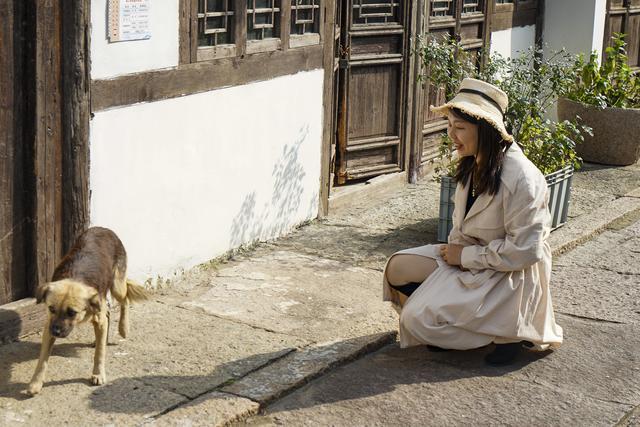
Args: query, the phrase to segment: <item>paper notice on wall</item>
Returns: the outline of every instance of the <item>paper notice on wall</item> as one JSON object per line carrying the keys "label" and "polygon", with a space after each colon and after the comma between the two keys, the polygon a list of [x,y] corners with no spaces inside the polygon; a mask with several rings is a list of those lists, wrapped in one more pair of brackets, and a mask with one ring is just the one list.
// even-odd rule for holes
{"label": "paper notice on wall", "polygon": [[150,23],[150,0],[109,0],[108,5],[108,37],[110,42],[128,41],[137,40],[145,40],[151,38]]}

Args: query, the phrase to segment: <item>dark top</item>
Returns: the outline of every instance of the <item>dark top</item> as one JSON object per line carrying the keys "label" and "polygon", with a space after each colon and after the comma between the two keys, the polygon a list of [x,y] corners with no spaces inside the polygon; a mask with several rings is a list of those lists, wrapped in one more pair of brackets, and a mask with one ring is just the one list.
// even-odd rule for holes
{"label": "dark top", "polygon": [[478,196],[474,194],[473,187],[473,173],[470,179],[468,195],[466,205],[465,213],[465,217],[469,212],[474,203]]}

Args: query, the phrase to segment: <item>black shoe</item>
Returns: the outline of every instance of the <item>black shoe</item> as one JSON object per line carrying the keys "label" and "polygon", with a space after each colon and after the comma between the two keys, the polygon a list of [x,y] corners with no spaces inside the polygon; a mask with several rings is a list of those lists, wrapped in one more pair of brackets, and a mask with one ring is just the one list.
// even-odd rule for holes
{"label": "black shoe", "polygon": [[485,363],[492,366],[503,366],[512,364],[520,352],[522,348],[522,343],[518,342],[519,343],[497,344],[495,345],[495,349],[485,357]]}
{"label": "black shoe", "polygon": [[451,350],[452,349],[447,349],[432,345],[428,344],[426,346],[429,351],[434,352],[446,352]]}

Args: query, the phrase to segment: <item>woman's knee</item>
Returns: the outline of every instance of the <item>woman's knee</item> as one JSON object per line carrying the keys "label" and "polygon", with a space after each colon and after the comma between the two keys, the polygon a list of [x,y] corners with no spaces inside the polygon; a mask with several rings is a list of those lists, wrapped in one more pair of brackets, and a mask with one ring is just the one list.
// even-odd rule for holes
{"label": "woman's knee", "polygon": [[437,267],[436,260],[418,255],[396,253],[390,257],[385,271],[386,277],[389,283],[396,286],[400,286],[410,283],[422,283]]}
{"label": "woman's knee", "polygon": [[389,259],[385,271],[386,279],[391,285],[398,286],[404,285],[408,283],[406,280],[406,272],[402,260],[398,258],[402,258],[402,254],[393,254]]}

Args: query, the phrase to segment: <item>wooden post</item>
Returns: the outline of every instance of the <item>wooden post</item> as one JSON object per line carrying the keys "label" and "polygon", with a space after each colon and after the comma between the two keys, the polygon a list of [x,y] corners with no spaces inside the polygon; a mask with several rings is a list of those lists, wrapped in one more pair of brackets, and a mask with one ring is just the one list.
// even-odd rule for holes
{"label": "wooden post", "polygon": [[545,0],[538,0],[536,14],[535,42],[536,48],[542,49],[543,45],[544,31],[544,22],[545,4]]}
{"label": "wooden post", "polygon": [[37,282],[42,282],[50,279],[56,264],[62,254],[62,143],[63,135],[62,131],[61,44],[61,9],[60,2],[55,0],[43,0],[35,2],[36,29],[35,44],[35,125],[34,129],[35,197],[34,219],[36,258],[34,262]]}
{"label": "wooden post", "polygon": [[421,17],[422,13],[421,6],[422,1],[414,1],[407,5],[406,11],[410,14],[408,18],[409,24],[405,36],[405,56],[407,77],[405,87],[405,126],[402,132],[404,143],[404,153],[398,153],[404,157],[400,163],[401,168],[407,172],[407,181],[413,183],[417,182],[417,168],[415,164],[415,153],[420,145],[420,140],[415,138],[416,132],[414,131],[416,127],[421,127],[417,124],[416,109],[416,101],[418,97],[417,89],[420,85],[417,79],[418,74],[420,70],[419,58],[414,54],[417,43],[417,38],[421,31]]}
{"label": "wooden post", "polygon": [[334,46],[335,14],[336,0],[328,0],[324,2],[322,10],[321,31],[321,40],[323,44],[323,64],[324,72],[323,95],[323,132],[321,158],[321,185],[319,199],[319,204],[318,217],[322,218],[328,215],[329,211],[329,195],[331,183],[331,162],[332,160],[331,151],[334,127],[333,116],[335,106],[334,101]]}
{"label": "wooden post", "polygon": [[63,158],[62,162],[63,170],[63,210],[62,236],[64,253],[68,250],[81,232],[85,230],[89,223],[89,133],[90,111],[90,22],[91,18],[90,9],[91,2],[84,0],[62,0],[62,24],[63,32],[62,49],[63,123]]}

